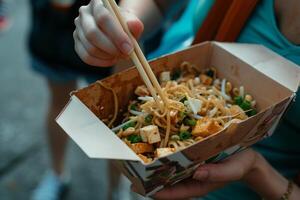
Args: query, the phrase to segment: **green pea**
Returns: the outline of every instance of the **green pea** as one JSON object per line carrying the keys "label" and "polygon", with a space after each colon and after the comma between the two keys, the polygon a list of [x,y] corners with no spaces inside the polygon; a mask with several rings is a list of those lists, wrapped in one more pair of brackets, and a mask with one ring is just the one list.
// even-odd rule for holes
{"label": "green pea", "polygon": [[236,105],[241,105],[243,103],[244,99],[242,96],[238,96],[234,98],[234,101]]}
{"label": "green pea", "polygon": [[152,122],[153,116],[151,115],[147,115],[144,119],[145,123],[150,124]]}
{"label": "green pea", "polygon": [[191,138],[192,136],[193,135],[189,132],[187,131],[183,131],[179,133],[180,140],[186,140]]}
{"label": "green pea", "polygon": [[239,106],[245,111],[252,109],[251,102],[245,100],[245,101],[242,102]]}
{"label": "green pea", "polygon": [[129,123],[123,126],[122,129],[125,130],[129,128],[130,127],[135,127],[136,123],[137,122],[129,122]]}
{"label": "green pea", "polygon": [[132,104],[130,107],[130,111],[131,110],[137,111],[138,109],[137,110],[137,105],[136,104]]}
{"label": "green pea", "polygon": [[142,140],[141,136],[133,134],[128,136],[127,135],[127,139],[132,143],[137,143],[142,141]]}
{"label": "green pea", "polygon": [[185,118],[183,122],[185,124],[183,125],[191,126],[195,126],[196,124],[196,120],[194,119],[189,118]]}

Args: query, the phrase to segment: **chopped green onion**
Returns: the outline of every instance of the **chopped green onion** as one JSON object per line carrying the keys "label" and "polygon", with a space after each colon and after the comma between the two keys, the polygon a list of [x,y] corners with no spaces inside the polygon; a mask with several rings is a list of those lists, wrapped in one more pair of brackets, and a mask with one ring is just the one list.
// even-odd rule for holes
{"label": "chopped green onion", "polygon": [[183,131],[179,133],[180,140],[186,140],[192,137],[192,134],[190,132],[186,131]]}
{"label": "chopped green onion", "polygon": [[255,109],[251,109],[253,110],[247,112],[246,114],[250,117],[257,114],[257,111]]}
{"label": "chopped green onion", "polygon": [[242,104],[244,100],[242,96],[238,96],[234,98],[234,101],[236,105],[241,105]]}
{"label": "chopped green onion", "polygon": [[130,127],[135,127],[136,123],[137,122],[131,122],[127,124],[122,127],[123,130],[125,130],[129,128]]}
{"label": "chopped green onion", "polygon": [[194,119],[189,118],[185,118],[183,122],[185,124],[183,125],[191,126],[195,126],[196,124],[196,120]]}
{"label": "chopped green onion", "polygon": [[245,101],[242,102],[239,106],[245,111],[252,109],[251,102],[245,100]]}
{"label": "chopped green onion", "polygon": [[138,109],[137,110],[137,105],[135,103],[130,106],[130,110],[132,110],[137,111]]}
{"label": "chopped green onion", "polygon": [[150,124],[152,122],[153,116],[151,115],[147,115],[144,119],[145,123]]}
{"label": "chopped green onion", "polygon": [[180,98],[180,102],[183,103],[186,101],[187,101],[187,97],[185,95],[181,100]]}
{"label": "chopped green onion", "polygon": [[181,70],[178,69],[174,71],[171,76],[171,80],[176,80],[180,78],[181,74]]}
{"label": "chopped green onion", "polygon": [[142,141],[142,140],[141,136],[133,134],[131,135],[130,135],[126,138],[132,143],[137,143]]}
{"label": "chopped green onion", "polygon": [[187,113],[185,112],[180,111],[178,114],[180,118],[180,119],[184,119],[186,117]]}

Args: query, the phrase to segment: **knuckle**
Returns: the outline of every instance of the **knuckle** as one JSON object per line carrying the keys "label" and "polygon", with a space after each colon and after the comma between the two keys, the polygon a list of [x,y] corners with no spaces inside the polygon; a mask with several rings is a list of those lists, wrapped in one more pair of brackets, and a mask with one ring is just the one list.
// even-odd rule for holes
{"label": "knuckle", "polygon": [[99,54],[98,50],[94,47],[91,47],[88,49],[88,53],[92,55],[98,55]]}
{"label": "knuckle", "polygon": [[77,35],[76,31],[77,30],[73,31],[73,38],[76,43],[77,41],[77,36],[75,35]]}
{"label": "knuckle", "polygon": [[85,12],[87,8],[87,6],[81,6],[79,9],[79,14],[80,16],[85,13]]}
{"label": "knuckle", "polygon": [[109,21],[110,19],[110,14],[106,12],[101,12],[103,13],[98,14],[97,19],[97,24],[99,25],[101,25],[108,22],[106,21]]}
{"label": "knuckle", "polygon": [[86,38],[90,43],[94,43],[94,42],[96,39],[96,29],[94,28],[89,29],[91,30],[87,30],[86,37]]}
{"label": "knuckle", "polygon": [[74,23],[77,28],[77,26],[79,21],[79,17],[77,17],[74,19]]}

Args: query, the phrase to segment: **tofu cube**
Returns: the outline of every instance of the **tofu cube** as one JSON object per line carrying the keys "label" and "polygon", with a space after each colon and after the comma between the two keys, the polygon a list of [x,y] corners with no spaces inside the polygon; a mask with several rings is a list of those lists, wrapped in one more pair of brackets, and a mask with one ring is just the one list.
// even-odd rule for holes
{"label": "tofu cube", "polygon": [[160,82],[166,82],[171,80],[170,71],[165,71],[161,73],[160,76]]}
{"label": "tofu cube", "polygon": [[217,132],[221,130],[222,128],[215,120],[204,117],[205,118],[201,118],[203,119],[198,120],[196,125],[193,129],[192,131],[192,135],[197,136],[206,137]]}
{"label": "tofu cube", "polygon": [[161,157],[166,156],[175,152],[175,149],[174,148],[170,148],[166,147],[167,148],[157,148],[155,152],[156,157]]}
{"label": "tofu cube", "polygon": [[143,143],[133,143],[135,144],[131,144],[130,147],[135,153],[139,154],[153,152],[153,146],[151,144]]}
{"label": "tofu cube", "polygon": [[146,126],[140,129],[140,134],[143,142],[148,142],[150,144],[156,143],[161,141],[161,138],[159,132],[158,127],[154,125],[149,125],[147,126]]}

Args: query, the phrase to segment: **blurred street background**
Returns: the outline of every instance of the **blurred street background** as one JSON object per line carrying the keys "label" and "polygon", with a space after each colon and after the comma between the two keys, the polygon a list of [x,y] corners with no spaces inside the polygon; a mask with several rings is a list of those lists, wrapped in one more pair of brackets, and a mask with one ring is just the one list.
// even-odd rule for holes
{"label": "blurred street background", "polygon": [[[15,0],[11,6],[11,15],[13,22],[12,27],[6,32],[0,34],[0,200],[29,199],[31,193],[45,172],[48,161],[44,118],[48,102],[48,95],[46,85],[43,78],[31,71],[30,66],[30,62],[26,43],[27,39],[30,22],[30,16],[29,4],[27,0]],[[74,143],[70,141],[67,153],[67,168],[70,172],[72,180],[70,190],[65,199],[105,199],[107,187],[107,162],[102,160],[93,160],[88,158]],[[124,179],[123,184],[123,189],[128,197],[124,194],[121,199],[129,199],[129,185],[128,181]]]}

